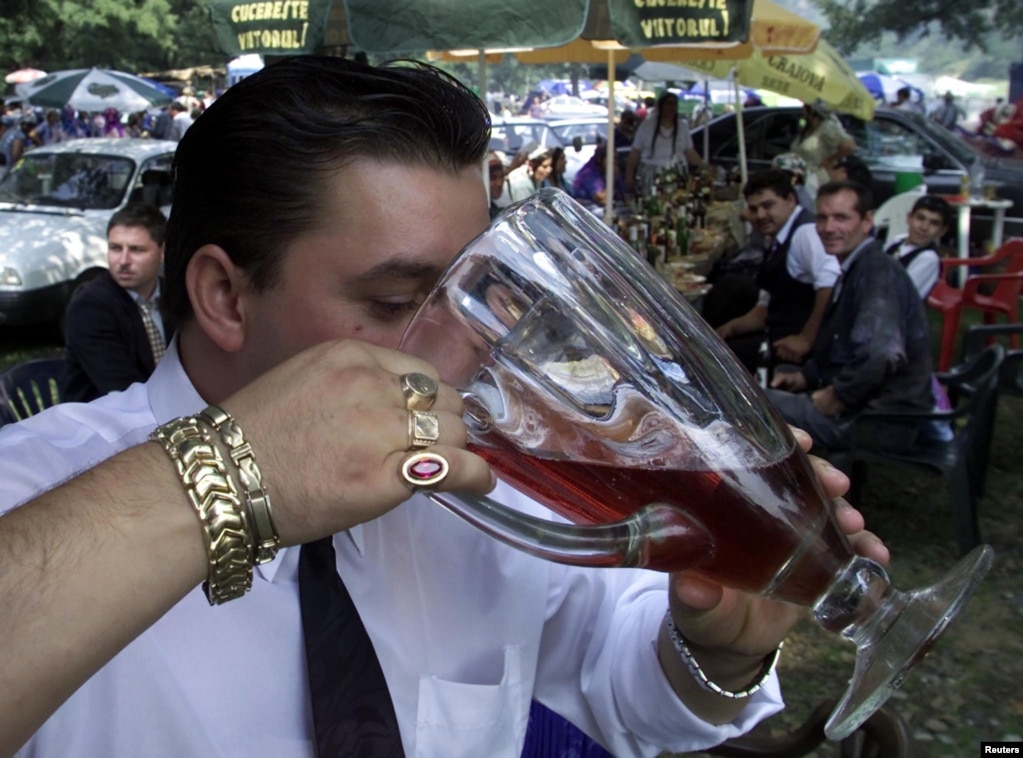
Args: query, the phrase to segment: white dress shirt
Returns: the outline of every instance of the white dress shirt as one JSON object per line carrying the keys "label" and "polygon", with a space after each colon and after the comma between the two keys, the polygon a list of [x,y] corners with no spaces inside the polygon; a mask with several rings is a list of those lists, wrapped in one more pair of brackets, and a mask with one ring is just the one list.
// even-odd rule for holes
{"label": "white dress shirt", "polygon": [[[486,536],[419,495],[384,516],[334,537],[338,569],[374,642],[393,699],[407,756],[520,756],[531,698],[537,698],[599,739],[619,756],[655,756],[663,749],[680,752],[700,749],[741,733],[782,706],[774,677],[734,723],[718,727],[697,720],[674,695],[658,664],[655,642],[667,602],[667,576],[645,571],[570,568],[531,557]],[[25,758],[180,758],[184,757],[309,758],[314,752],[297,583],[298,550],[291,548],[256,569],[252,591],[239,600],[211,608],[198,586],[72,695],[17,754]],[[150,380],[88,404],[64,404],[0,431],[0,513],[76,473],[144,439],[154,426],[205,407],[177,357],[176,338]],[[550,512],[504,486],[497,496],[538,516]],[[168,507],[187,507],[177,492]]]}
{"label": "white dress shirt", "polygon": [[[923,252],[915,257],[906,268],[907,272],[913,281],[921,298],[926,300],[927,296],[939,279],[941,263],[939,252],[929,245]],[[887,243],[887,249],[896,242],[902,243],[894,254],[895,259],[899,261],[919,248],[908,241],[908,233],[894,238]]]}
{"label": "white dress shirt", "polygon": [[[826,252],[818,234],[815,224],[804,224],[793,229],[794,222],[803,210],[798,204],[776,237],[778,244],[782,244],[791,236],[792,240],[787,253],[786,264],[786,272],[795,280],[804,283],[812,284],[815,290],[833,287],[840,273],[841,269],[837,259]],[[766,307],[770,302],[770,293],[765,290],[760,290],[757,304]]]}

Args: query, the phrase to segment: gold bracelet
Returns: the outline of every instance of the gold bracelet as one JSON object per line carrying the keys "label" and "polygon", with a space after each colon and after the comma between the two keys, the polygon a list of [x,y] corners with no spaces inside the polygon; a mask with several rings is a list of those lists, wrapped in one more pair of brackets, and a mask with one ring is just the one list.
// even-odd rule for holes
{"label": "gold bracelet", "polygon": [[665,624],[670,638],[676,650],[700,687],[725,698],[738,699],[746,698],[751,696],[761,689],[776,666],[779,658],[783,643],[764,658],[760,669],[749,684],[741,690],[727,690],[709,679],[693,655],[688,645],[673,621],[670,611],[665,614]]}
{"label": "gold bracelet", "polygon": [[228,454],[238,470],[244,490],[250,518],[254,528],[255,548],[255,564],[263,564],[273,560],[280,548],[280,541],[273,522],[271,502],[268,494],[262,483],[262,473],[256,462],[251,445],[246,440],[238,423],[227,411],[216,405],[210,405],[199,414],[199,418],[217,430],[228,449]]}
{"label": "gold bracelet", "polygon": [[157,428],[150,434],[149,439],[160,443],[174,463],[187,495],[200,519],[205,539],[208,563],[208,573],[203,589],[211,606],[221,604],[244,595],[252,586],[253,542],[247,519],[234,483],[228,474],[223,458],[194,416],[174,420]]}

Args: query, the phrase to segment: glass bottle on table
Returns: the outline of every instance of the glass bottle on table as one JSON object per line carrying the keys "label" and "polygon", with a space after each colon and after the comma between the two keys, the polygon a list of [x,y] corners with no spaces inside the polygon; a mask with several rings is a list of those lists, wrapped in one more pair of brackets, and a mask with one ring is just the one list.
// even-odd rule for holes
{"label": "glass bottle on table", "polygon": [[689,254],[689,243],[690,239],[689,230],[689,204],[683,204],[676,223],[676,234],[678,251],[680,255],[685,256]]}

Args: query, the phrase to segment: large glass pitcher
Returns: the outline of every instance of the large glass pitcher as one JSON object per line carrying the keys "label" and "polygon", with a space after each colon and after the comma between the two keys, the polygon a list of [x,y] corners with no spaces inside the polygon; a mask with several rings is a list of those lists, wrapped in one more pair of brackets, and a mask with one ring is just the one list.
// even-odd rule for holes
{"label": "large glass pitcher", "polygon": [[859,647],[854,679],[825,729],[831,740],[847,736],[883,702],[959,610],[992,561],[986,545],[967,556],[937,585],[910,593],[895,591],[881,566],[854,555],[789,428],[731,352],[679,294],[603,224],[559,190],[544,190],[507,210],[457,257],[409,325],[400,349],[427,359],[463,394],[471,448],[489,461],[499,476],[568,519],[570,524],[535,519],[489,499],[434,492],[429,496],[483,530],[519,548],[551,560],[590,566],[642,566],[666,571],[690,569],[728,586],[811,607],[821,626],[850,638]]}

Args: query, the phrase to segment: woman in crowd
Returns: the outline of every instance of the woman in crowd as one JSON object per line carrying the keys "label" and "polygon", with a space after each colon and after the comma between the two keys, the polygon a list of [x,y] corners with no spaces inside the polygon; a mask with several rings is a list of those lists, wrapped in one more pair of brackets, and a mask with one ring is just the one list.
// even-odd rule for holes
{"label": "woman in crowd", "polygon": [[687,172],[705,165],[703,159],[694,148],[687,121],[679,112],[679,96],[667,91],[658,99],[656,111],[648,116],[639,126],[635,134],[626,166],[625,185],[628,190],[633,190],[637,185],[648,186],[653,174],[662,169],[675,165]]}
{"label": "woman in crowd", "polygon": [[127,136],[124,128],[120,121],[120,115],[116,109],[112,108],[108,108],[103,113],[103,117],[105,124],[102,136],[116,138],[122,138]]}
{"label": "woman in crowd", "polygon": [[[579,171],[576,175],[573,186],[573,195],[581,204],[592,206],[604,206],[607,198],[606,171],[607,143],[601,142],[597,146],[592,157]],[[615,174],[615,185],[613,189],[615,196],[619,198],[624,197],[624,189],[620,183],[620,176],[616,169]]]}
{"label": "woman in crowd", "polygon": [[807,163],[806,190],[811,198],[815,199],[818,186],[829,181],[829,172],[839,160],[853,153],[856,148],[855,140],[846,132],[838,119],[822,101],[818,100],[811,104],[804,104],[803,109],[804,125],[792,145],[792,151],[802,158]]}
{"label": "woman in crowd", "polygon": [[551,166],[549,175],[542,181],[542,186],[547,187],[554,187],[562,190],[572,195],[572,186],[566,182],[564,176],[567,165],[567,161],[564,149],[561,147],[556,147],[551,152]]}
{"label": "woman in crowd", "polygon": [[497,201],[498,205],[503,207],[528,197],[540,188],[551,173],[552,165],[552,156],[550,151],[545,148],[537,148],[529,154],[526,161],[507,175],[502,195]]}

